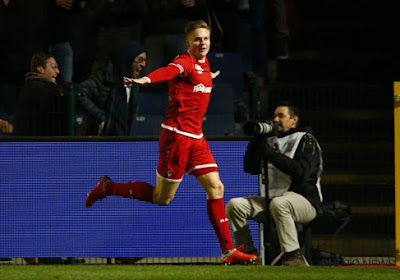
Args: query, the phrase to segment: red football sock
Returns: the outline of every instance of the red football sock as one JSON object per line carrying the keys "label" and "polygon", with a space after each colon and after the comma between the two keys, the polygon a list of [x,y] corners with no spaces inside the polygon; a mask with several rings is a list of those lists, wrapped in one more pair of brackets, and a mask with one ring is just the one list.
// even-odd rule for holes
{"label": "red football sock", "polygon": [[222,253],[223,253],[234,248],[230,231],[228,220],[226,215],[224,203],[223,198],[219,199],[207,199],[207,210],[210,221],[213,226],[219,241],[221,248]]}
{"label": "red football sock", "polygon": [[116,183],[112,182],[107,184],[107,193],[128,198],[141,200],[147,202],[152,203],[153,199],[153,192],[155,188],[151,185],[145,182],[138,182],[120,183]]}

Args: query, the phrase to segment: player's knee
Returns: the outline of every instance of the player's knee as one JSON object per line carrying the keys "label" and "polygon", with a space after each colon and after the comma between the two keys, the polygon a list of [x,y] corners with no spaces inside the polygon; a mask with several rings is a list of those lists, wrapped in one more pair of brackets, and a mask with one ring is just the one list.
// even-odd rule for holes
{"label": "player's knee", "polygon": [[167,206],[171,203],[174,198],[173,196],[165,196],[167,197],[163,197],[153,198],[153,203],[154,203],[161,206]]}
{"label": "player's knee", "polygon": [[219,183],[213,184],[209,187],[209,191],[211,192],[214,197],[215,198],[219,198],[223,197],[224,193],[224,186],[222,182],[217,182]]}
{"label": "player's knee", "polygon": [[158,200],[154,202],[154,201],[152,202],[160,206],[168,206],[172,200]]}
{"label": "player's knee", "polygon": [[156,203],[160,206],[168,206],[172,200],[167,200],[163,201],[159,201]]}

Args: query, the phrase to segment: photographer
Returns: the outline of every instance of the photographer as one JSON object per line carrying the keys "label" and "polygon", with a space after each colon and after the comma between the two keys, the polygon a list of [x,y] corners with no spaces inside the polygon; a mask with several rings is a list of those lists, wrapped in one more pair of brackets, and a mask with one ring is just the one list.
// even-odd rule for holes
{"label": "photographer", "polygon": [[[265,172],[268,177],[268,192],[269,200],[260,196],[249,196],[231,199],[227,205],[227,216],[233,230],[236,246],[244,244],[244,252],[251,253],[256,252],[247,223],[249,219],[258,222],[266,222],[270,214],[276,225],[282,255],[281,262],[283,266],[307,266],[300,247],[295,223],[308,223],[316,217],[320,209],[322,200],[321,190],[319,182],[322,169],[322,152],[316,139],[303,128],[299,127],[299,113],[296,107],[285,102],[278,105],[274,112],[273,124],[276,128],[276,133],[264,134],[267,130],[259,131],[263,123],[248,122],[244,127],[246,134],[260,134],[253,137],[248,146],[244,159],[244,171],[251,174],[261,174],[262,160],[265,164]],[[263,126],[269,126],[265,122]]]}

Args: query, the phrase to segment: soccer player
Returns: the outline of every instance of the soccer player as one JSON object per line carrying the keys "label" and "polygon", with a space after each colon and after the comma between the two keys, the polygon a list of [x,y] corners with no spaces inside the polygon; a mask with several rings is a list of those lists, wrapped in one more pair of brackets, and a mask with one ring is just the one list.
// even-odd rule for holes
{"label": "soccer player", "polygon": [[212,86],[212,79],[219,75],[219,71],[211,73],[207,56],[210,48],[210,28],[203,20],[189,22],[185,27],[186,43],[188,48],[186,52],[178,56],[169,64],[156,70],[142,78],[124,78],[125,83],[149,84],[169,80],[169,103],[165,119],[161,125],[162,129],[159,141],[159,161],[157,169],[157,175],[156,188],[145,182],[116,183],[106,176],[102,177],[94,189],[89,192],[86,201],[86,207],[92,206],[95,201],[100,200],[109,195],[116,195],[140,200],[159,205],[168,205],[173,199],[185,172],[194,175],[207,193],[207,210],[209,218],[218,238],[222,253],[222,264],[254,262],[258,256],[243,253],[240,249],[236,249],[233,244],[223,200],[224,186],[220,179],[217,165],[202,132],[202,123],[210,98]]}

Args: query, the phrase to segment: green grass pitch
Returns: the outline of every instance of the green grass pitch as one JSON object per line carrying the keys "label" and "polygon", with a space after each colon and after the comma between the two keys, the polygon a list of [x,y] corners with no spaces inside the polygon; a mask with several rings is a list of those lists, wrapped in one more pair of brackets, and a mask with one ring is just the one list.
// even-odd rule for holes
{"label": "green grass pitch", "polygon": [[213,280],[231,280],[235,279],[246,280],[255,280],[259,279],[268,280],[281,279],[290,280],[295,280],[299,279],[312,280],[316,279],[333,280],[349,279],[353,280],[383,280],[400,279],[400,269],[393,267],[341,267],[337,268],[325,267],[286,267],[254,266],[256,265],[244,266],[200,265],[32,265],[0,265],[0,279],[9,280],[84,280],[139,279],[151,280],[155,279],[188,280],[206,279]]}

